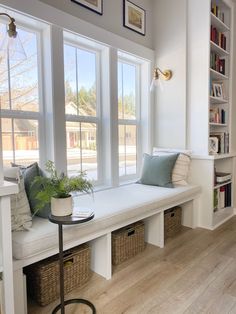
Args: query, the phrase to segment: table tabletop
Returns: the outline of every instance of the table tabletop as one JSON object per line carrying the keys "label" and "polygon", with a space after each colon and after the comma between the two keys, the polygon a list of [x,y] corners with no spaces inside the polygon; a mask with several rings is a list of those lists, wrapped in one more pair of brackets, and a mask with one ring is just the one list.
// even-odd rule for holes
{"label": "table tabletop", "polygon": [[83,218],[77,216],[72,214],[73,215],[63,216],[55,216],[50,214],[48,217],[49,221],[56,224],[66,225],[70,225],[84,223],[89,221],[93,219],[94,218],[94,214],[93,212],[90,216]]}

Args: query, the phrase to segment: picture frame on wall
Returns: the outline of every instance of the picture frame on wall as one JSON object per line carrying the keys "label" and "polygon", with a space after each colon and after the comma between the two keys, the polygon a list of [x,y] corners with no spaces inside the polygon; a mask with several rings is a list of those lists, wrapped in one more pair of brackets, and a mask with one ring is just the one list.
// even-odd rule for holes
{"label": "picture frame on wall", "polygon": [[102,15],[103,13],[103,0],[71,0],[71,1],[84,7],[98,14]]}
{"label": "picture frame on wall", "polygon": [[145,36],[146,30],[146,11],[142,8],[132,2],[128,0],[123,0],[123,26],[140,34],[144,36]]}

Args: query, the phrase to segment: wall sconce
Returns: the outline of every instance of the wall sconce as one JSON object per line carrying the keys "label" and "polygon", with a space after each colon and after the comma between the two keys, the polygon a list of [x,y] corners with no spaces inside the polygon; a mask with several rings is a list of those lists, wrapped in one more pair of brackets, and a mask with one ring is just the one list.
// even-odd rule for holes
{"label": "wall sconce", "polygon": [[[19,36],[16,30],[15,19],[6,13],[0,13],[0,16],[6,16],[10,19],[10,23],[8,25],[8,29],[6,34],[0,46],[0,53],[2,58],[7,55],[9,55],[10,59],[13,60],[18,61],[22,61],[26,59],[27,57],[22,44],[20,40]],[[0,60],[1,62],[1,57]]]}
{"label": "wall sconce", "polygon": [[160,68],[156,67],[154,70],[153,75],[153,77],[150,88],[150,91],[153,91],[155,87],[156,87],[160,84],[160,80],[162,79],[166,81],[170,80],[172,76],[172,71],[170,70],[166,70],[162,71]]}

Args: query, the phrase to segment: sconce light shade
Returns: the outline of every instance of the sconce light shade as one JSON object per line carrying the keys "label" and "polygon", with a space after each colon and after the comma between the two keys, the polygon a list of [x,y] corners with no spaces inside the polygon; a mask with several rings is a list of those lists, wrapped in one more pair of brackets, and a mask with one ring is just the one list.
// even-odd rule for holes
{"label": "sconce light shade", "polygon": [[166,70],[162,71],[157,66],[154,70],[153,77],[150,88],[150,91],[154,91],[155,87],[161,86],[161,79],[165,80],[166,81],[170,80],[172,76],[172,71],[170,70]]}
{"label": "sconce light shade", "polygon": [[13,37],[9,37],[8,34],[6,34],[0,47],[0,54],[3,58],[8,55],[9,55],[9,58],[14,61],[22,61],[26,60],[27,57],[22,44],[18,34],[15,38]]}
{"label": "sconce light shade", "polygon": [[7,56],[9,56],[10,59],[14,61],[24,61],[27,57],[19,36],[19,35],[16,30],[15,19],[14,19],[7,14],[5,13],[0,13],[0,15],[4,15],[8,17],[10,20],[10,22],[8,26],[8,29],[0,46],[0,60]]}

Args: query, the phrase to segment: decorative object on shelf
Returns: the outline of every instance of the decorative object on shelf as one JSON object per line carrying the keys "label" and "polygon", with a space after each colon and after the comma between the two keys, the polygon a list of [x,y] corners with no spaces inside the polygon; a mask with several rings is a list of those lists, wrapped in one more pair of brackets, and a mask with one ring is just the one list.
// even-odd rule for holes
{"label": "decorative object on shelf", "polygon": [[80,5],[97,13],[98,14],[102,15],[103,13],[103,0],[71,0],[71,1]]}
{"label": "decorative object on shelf", "polygon": [[223,83],[221,82],[212,82],[213,92],[213,96],[221,99],[224,99],[223,88]]}
{"label": "decorative object on shelf", "polygon": [[172,77],[172,71],[168,69],[163,71],[158,67],[154,68],[153,77],[150,88],[150,91],[153,91],[155,87],[157,87],[160,83],[161,78],[166,81],[170,80]]}
{"label": "decorative object on shelf", "polygon": [[12,59],[10,60],[18,61],[22,61],[26,59],[27,57],[22,44],[20,40],[20,38],[16,30],[16,28],[15,19],[6,13],[0,13],[0,16],[6,16],[10,19],[10,23],[8,25],[8,29],[6,34],[0,46],[0,62],[7,54]]}
{"label": "decorative object on shelf", "polygon": [[209,153],[212,154],[217,154],[218,152],[218,138],[216,137],[209,137]]}
{"label": "decorative object on shelf", "polygon": [[37,209],[39,209],[43,207],[51,201],[51,211],[52,215],[57,216],[66,216],[72,214],[72,198],[70,193],[75,191],[78,192],[92,193],[93,191],[92,183],[85,178],[85,173],[83,172],[76,176],[68,177],[62,173],[59,176],[53,162],[49,160],[46,164],[46,170],[50,175],[50,177],[37,176],[32,183],[32,188],[34,184],[38,185],[42,185],[44,188],[38,192],[37,192],[35,197],[38,201]]}
{"label": "decorative object on shelf", "polygon": [[123,26],[132,30],[144,36],[145,36],[146,26],[146,13],[144,9],[135,4],[130,1],[126,0],[124,0],[123,3]]}

